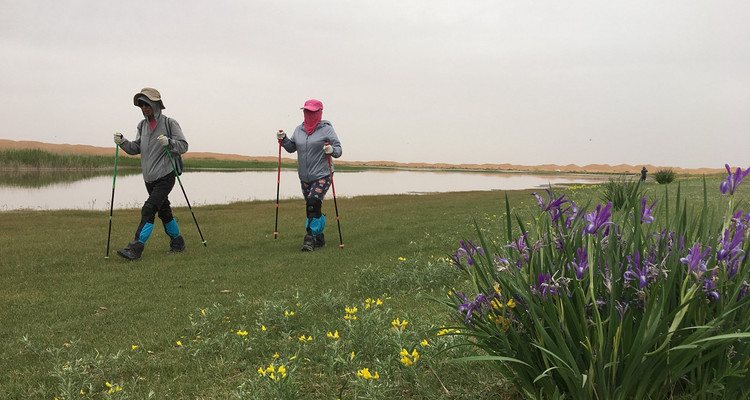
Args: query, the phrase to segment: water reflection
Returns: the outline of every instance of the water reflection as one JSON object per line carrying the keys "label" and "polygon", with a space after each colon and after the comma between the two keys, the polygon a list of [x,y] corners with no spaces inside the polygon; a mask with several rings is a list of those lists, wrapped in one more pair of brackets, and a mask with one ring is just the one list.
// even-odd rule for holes
{"label": "water reflection", "polygon": [[[417,194],[434,192],[504,190],[544,188],[549,185],[572,184],[589,184],[605,182],[610,178],[603,175],[537,175],[525,173],[498,173],[417,171],[401,170],[371,170],[354,172],[342,171],[336,173],[334,179],[337,197],[391,194]],[[0,189],[0,211],[24,209],[42,210],[73,209],[109,210],[112,190],[112,172],[106,175],[91,176],[72,181],[68,178],[56,180],[54,184],[38,187],[29,185],[7,186],[4,179]],[[275,200],[277,171],[258,171],[222,172],[187,172],[180,176],[191,205],[224,204],[240,201]],[[115,209],[140,208],[147,195],[140,173],[125,175],[118,172],[115,191]],[[283,170],[281,174],[280,195],[282,199],[301,198],[297,173],[293,170]],[[169,199],[176,206],[186,206],[185,200],[180,189],[176,186]]]}
{"label": "water reflection", "polygon": [[[55,170],[46,170],[33,169],[29,170],[20,170],[4,171],[0,172],[0,189],[4,186],[13,187],[39,188],[63,182],[73,182],[99,176],[107,176],[112,177],[112,171],[102,170],[73,171]],[[140,174],[140,170],[134,169],[117,171],[119,175],[127,175]]]}

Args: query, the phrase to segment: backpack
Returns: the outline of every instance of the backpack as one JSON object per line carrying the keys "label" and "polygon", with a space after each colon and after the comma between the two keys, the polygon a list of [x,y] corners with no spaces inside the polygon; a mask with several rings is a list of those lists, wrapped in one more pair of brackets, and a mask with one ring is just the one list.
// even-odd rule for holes
{"label": "backpack", "polygon": [[[180,153],[173,156],[173,157],[175,165],[174,165],[178,176],[182,175],[183,169],[183,161]],[[171,127],[171,122],[170,118],[165,116],[166,125],[167,133],[167,137],[172,140]]]}

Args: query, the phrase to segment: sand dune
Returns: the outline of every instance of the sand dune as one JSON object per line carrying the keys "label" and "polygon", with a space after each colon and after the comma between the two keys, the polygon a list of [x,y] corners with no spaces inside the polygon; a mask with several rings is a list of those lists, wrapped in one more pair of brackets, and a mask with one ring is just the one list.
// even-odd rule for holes
{"label": "sand dune", "polygon": [[[574,164],[563,165],[545,164],[539,165],[489,164],[459,164],[437,163],[402,163],[390,161],[358,161],[338,160],[337,163],[342,165],[395,167],[410,168],[455,169],[506,171],[554,172],[603,173],[639,174],[642,164],[637,166],[625,164],[612,165],[602,164],[590,164],[581,166]],[[39,149],[51,152],[61,153],[111,155],[114,150],[110,147],[98,147],[86,145],[54,144],[32,141],[17,141],[0,139],[0,149]],[[278,157],[268,156],[251,156],[203,152],[189,152],[184,155],[184,159],[197,158],[210,158],[223,160],[260,161],[276,161]],[[725,173],[725,169],[721,168],[712,169],[708,168],[696,169],[690,169],[668,166],[657,166],[648,164],[644,166],[652,173],[660,169],[670,168],[678,174],[718,174]],[[288,161],[294,161],[294,158],[283,158]]]}

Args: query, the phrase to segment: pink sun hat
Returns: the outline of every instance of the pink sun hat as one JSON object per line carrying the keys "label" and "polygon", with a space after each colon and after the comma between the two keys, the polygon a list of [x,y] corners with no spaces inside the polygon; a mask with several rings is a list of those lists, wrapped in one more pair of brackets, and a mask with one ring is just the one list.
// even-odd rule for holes
{"label": "pink sun hat", "polygon": [[315,112],[319,111],[323,109],[323,105],[321,101],[315,99],[311,99],[306,101],[304,105],[301,109],[307,110]]}

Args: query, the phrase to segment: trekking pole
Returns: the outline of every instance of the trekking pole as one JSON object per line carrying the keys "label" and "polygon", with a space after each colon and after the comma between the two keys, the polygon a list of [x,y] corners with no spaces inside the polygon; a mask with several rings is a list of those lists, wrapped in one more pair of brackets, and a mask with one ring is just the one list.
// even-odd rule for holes
{"label": "trekking pole", "polygon": [[113,211],[114,198],[115,192],[115,186],[117,167],[118,158],[119,150],[119,144],[116,143],[116,147],[114,168],[112,188],[112,193],[110,205],[109,224],[106,253],[105,259],[109,259],[110,240],[112,223]]}
{"label": "trekking pole", "polygon": [[193,218],[202,241],[203,246],[207,248],[207,243],[203,236],[194,213],[192,208],[190,204],[179,175],[176,168],[174,161],[169,150],[167,146],[164,146],[166,152],[170,160],[170,164],[172,165],[174,173],[178,181],[188,206]]}
{"label": "trekking pole", "polygon": [[[281,156],[281,150],[283,138],[278,140],[279,145],[278,152],[278,167],[277,180],[276,203],[276,211],[274,233],[274,239],[277,239],[278,233],[278,224],[279,202],[280,178]],[[283,130],[279,130],[279,132],[283,132]]]}
{"label": "trekking pole", "polygon": [[[340,242],[340,249],[344,247],[342,236],[341,234],[340,221],[337,205],[335,189],[333,178],[333,174],[330,154],[327,154],[327,157],[330,175],[331,185],[333,196],[335,208],[336,218],[337,223]],[[325,141],[325,145],[329,145],[329,143]]]}

